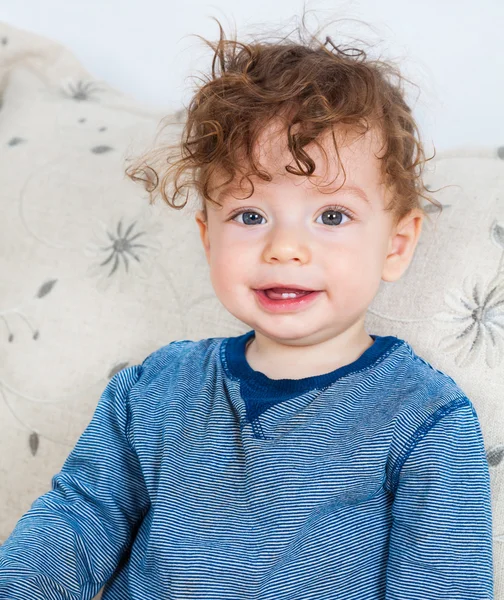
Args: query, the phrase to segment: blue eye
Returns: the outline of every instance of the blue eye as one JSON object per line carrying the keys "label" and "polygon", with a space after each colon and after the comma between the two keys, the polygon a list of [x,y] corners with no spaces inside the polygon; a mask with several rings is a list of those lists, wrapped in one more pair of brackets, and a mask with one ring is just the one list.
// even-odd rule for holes
{"label": "blue eye", "polygon": [[[350,220],[354,220],[353,217],[349,211],[340,206],[333,206],[325,209],[320,216],[322,217],[326,214],[330,216],[323,218],[323,224],[331,226],[340,225],[343,219],[342,216],[346,217]],[[242,224],[247,225],[251,225],[262,224],[259,219],[264,219],[264,217],[255,211],[247,209],[241,209],[232,214],[229,220],[236,220],[237,216],[244,215]]]}
{"label": "blue eye", "polygon": [[[231,216],[230,220],[235,220],[236,217],[240,215],[247,215],[247,217],[244,217],[244,222],[243,224],[247,225],[251,224],[253,225],[258,223],[258,218],[263,219],[264,217],[258,213],[254,211],[246,210],[242,210],[240,211],[235,213]],[[248,215],[255,215],[256,219],[250,219],[249,220]]]}
{"label": "blue eye", "polygon": [[330,218],[327,218],[323,224],[333,225],[337,225],[341,224],[343,216],[347,217],[350,221],[354,219],[349,215],[347,211],[345,211],[340,207],[333,207],[326,209],[322,212],[320,216],[322,217],[326,214],[330,215]]}

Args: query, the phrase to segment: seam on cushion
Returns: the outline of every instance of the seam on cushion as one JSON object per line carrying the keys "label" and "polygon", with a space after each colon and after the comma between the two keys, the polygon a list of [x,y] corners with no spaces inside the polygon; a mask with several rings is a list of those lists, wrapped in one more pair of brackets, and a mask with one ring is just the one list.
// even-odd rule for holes
{"label": "seam on cushion", "polygon": [[391,478],[391,485],[392,493],[395,494],[397,488],[400,472],[405,462],[422,438],[444,417],[462,406],[472,406],[466,395],[455,398],[445,405],[439,408],[423,423],[419,427],[413,435],[408,445],[398,459],[392,471]]}

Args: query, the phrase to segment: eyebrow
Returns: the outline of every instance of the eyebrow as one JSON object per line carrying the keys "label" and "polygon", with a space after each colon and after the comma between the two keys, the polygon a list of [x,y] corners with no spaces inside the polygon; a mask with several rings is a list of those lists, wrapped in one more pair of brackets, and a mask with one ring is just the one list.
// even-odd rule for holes
{"label": "eyebrow", "polygon": [[[369,205],[370,201],[368,197],[364,191],[358,186],[354,185],[350,185],[348,186],[344,186],[340,188],[329,193],[325,193],[325,195],[329,195],[347,191],[352,192],[359,198]],[[231,194],[236,191],[243,191],[229,183],[219,191],[217,195],[218,202],[223,196]],[[244,200],[246,199],[232,197],[235,200]]]}
{"label": "eyebrow", "polygon": [[370,201],[368,197],[365,193],[360,187],[354,185],[350,185],[348,186],[344,186],[331,193],[335,194],[341,192],[348,191],[352,192],[359,198],[365,202],[365,203],[370,204]]}

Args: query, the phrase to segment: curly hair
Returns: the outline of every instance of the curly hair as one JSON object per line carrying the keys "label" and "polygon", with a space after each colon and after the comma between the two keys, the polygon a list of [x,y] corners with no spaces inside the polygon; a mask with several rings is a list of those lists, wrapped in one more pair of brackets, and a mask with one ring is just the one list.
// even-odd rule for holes
{"label": "curly hair", "polygon": [[[415,207],[430,218],[420,203],[421,197],[443,209],[442,205],[430,196],[421,176],[425,163],[435,157],[426,158],[418,127],[404,98],[404,78],[392,62],[370,59],[363,49],[335,44],[328,35],[323,43],[314,35],[303,38],[304,16],[297,30],[299,41],[284,37],[277,41],[255,39],[249,43],[227,40],[219,20],[220,38],[216,44],[202,38],[214,51],[210,77],[206,76],[189,103],[181,137],[176,143],[150,150],[127,168],[126,173],[132,180],[143,182],[152,202],[158,192],[169,206],[180,210],[186,205],[191,189],[196,190],[206,217],[206,201],[222,206],[211,194],[213,177],[223,172],[229,176],[222,186],[234,181],[238,173],[247,180],[255,191],[250,175],[271,182],[271,174],[255,165],[254,152],[259,135],[273,119],[284,116],[288,147],[298,167],[284,166],[290,174],[310,177],[317,166],[304,148],[308,143],[318,144],[324,134],[330,132],[339,158],[333,127],[349,129],[363,135],[373,126],[380,131],[384,151],[380,157],[384,184],[392,191],[386,211],[392,211],[396,224]],[[188,189],[184,204],[176,205],[175,201],[184,189]],[[174,191],[170,199],[167,186],[173,185]]]}

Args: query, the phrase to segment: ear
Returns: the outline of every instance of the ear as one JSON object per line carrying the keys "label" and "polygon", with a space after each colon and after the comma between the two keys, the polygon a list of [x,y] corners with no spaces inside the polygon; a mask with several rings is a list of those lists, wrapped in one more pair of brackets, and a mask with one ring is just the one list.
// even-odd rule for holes
{"label": "ear", "polygon": [[388,252],[384,265],[382,275],[382,280],[390,282],[394,282],[400,278],[406,270],[412,260],[416,246],[420,237],[424,216],[423,212],[419,209],[413,209],[394,227],[390,236]]}
{"label": "ear", "polygon": [[208,263],[210,262],[210,248],[208,232],[208,223],[202,210],[198,210],[195,215],[195,219],[199,228],[200,237],[205,251],[206,258]]}

